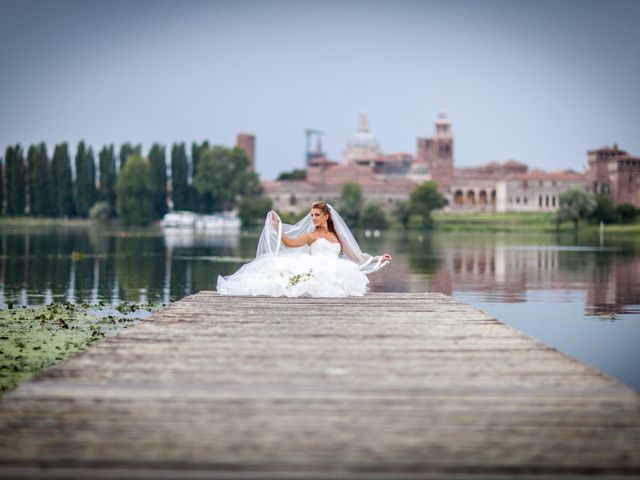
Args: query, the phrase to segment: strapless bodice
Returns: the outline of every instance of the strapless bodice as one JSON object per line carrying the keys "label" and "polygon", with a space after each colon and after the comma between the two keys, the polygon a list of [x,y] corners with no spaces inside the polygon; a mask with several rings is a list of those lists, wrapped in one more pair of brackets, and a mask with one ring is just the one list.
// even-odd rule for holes
{"label": "strapless bodice", "polygon": [[311,255],[339,255],[341,248],[340,243],[334,243],[330,241],[323,237],[321,237],[316,240],[310,245],[310,251]]}

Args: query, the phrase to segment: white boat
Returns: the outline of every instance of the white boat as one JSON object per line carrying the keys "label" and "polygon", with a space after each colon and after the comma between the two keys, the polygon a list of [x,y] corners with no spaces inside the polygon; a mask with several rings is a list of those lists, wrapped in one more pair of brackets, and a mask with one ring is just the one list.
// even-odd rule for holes
{"label": "white boat", "polygon": [[177,211],[173,212],[170,212],[164,215],[163,219],[161,222],[162,227],[167,228],[194,228],[196,220],[196,214],[192,212],[186,211]]}
{"label": "white boat", "polygon": [[198,214],[188,211],[168,212],[160,223],[164,229],[177,229],[180,231],[200,232],[210,234],[236,234],[240,232],[241,222],[239,217],[230,213],[225,213],[209,215]]}
{"label": "white boat", "polygon": [[241,221],[237,216],[221,214],[216,215],[204,215],[196,220],[196,229],[200,230],[228,233],[235,233],[240,231]]}

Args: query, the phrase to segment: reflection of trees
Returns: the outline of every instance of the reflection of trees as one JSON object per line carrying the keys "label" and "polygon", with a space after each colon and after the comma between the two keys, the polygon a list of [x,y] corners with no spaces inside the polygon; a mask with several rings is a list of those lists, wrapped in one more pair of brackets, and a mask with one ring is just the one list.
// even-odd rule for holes
{"label": "reflection of trees", "polygon": [[145,288],[148,296],[155,298],[162,295],[162,283],[164,279],[164,260],[163,256],[164,248],[163,237],[128,236],[116,240],[115,249],[117,276],[118,282],[124,298],[131,301],[137,301],[140,295],[140,289]]}
{"label": "reflection of trees", "polygon": [[[98,265],[99,270],[98,291],[98,297],[107,302],[111,301],[114,286],[113,282],[116,275],[115,270],[116,272],[115,260],[113,256],[109,255],[108,257],[100,259]],[[115,247],[115,242],[112,243]]]}
{"label": "reflection of trees", "polygon": [[75,294],[77,302],[89,302],[91,299],[91,293],[94,283],[94,273],[95,259],[90,256],[80,256],[76,259],[72,259],[75,278]]}
{"label": "reflection of trees", "polygon": [[[398,232],[387,232],[379,237],[367,237],[356,231],[362,250],[374,254],[388,251],[395,257],[391,266],[369,277],[373,291],[441,291],[447,293],[457,290],[485,292],[501,302],[525,300],[529,291],[580,290],[586,292],[588,313],[617,313],[640,302],[640,238],[605,236],[601,251],[598,235],[580,235],[574,243],[571,235],[524,236],[499,234],[427,233],[410,232],[403,236]],[[138,301],[142,287],[146,289],[150,301],[175,300],[197,291],[214,288],[218,274],[227,275],[237,270],[243,262],[236,260],[254,258],[258,234],[243,235],[233,242],[214,241],[196,242],[192,245],[168,248],[162,236],[133,236],[119,237],[96,233],[90,229],[66,229],[62,228],[23,232],[1,232],[0,237],[0,274],[6,302],[19,303],[21,287],[26,289],[28,303],[42,303],[45,290],[52,289],[53,301],[65,301],[73,267],[75,294],[78,301],[92,300],[97,281],[97,298],[108,302],[114,295],[114,285],[120,285],[115,297]],[[226,261],[212,261],[211,257],[233,257]]]}
{"label": "reflection of trees", "polygon": [[97,254],[107,254],[113,251],[113,238],[105,228],[97,225],[92,225],[87,230],[88,238],[93,252]]}
{"label": "reflection of trees", "polygon": [[557,233],[549,237],[549,245],[556,245],[562,247],[593,247],[599,245],[598,235],[590,231],[588,232],[579,231],[565,231]]}
{"label": "reflection of trees", "polygon": [[239,262],[216,262],[215,267],[212,272],[217,272],[217,274],[215,273],[214,285],[215,287],[215,280],[217,280],[217,275],[225,276],[230,275],[238,270],[245,263]]}
{"label": "reflection of trees", "polygon": [[191,271],[192,278],[191,281],[191,288],[192,292],[196,292],[204,290],[211,290],[215,289],[217,276],[211,262],[204,260],[197,260],[192,262]]}
{"label": "reflection of trees", "polygon": [[24,288],[31,303],[40,303],[44,301],[44,292],[50,288],[54,301],[61,301],[66,300],[71,278],[72,252],[90,253],[91,249],[85,230],[63,229],[51,231],[47,229],[40,230],[6,234],[1,237],[2,251],[6,253],[2,259],[3,282],[5,286],[5,293],[8,302],[18,302],[20,289]]}
{"label": "reflection of trees", "polygon": [[405,239],[402,246],[404,250],[409,252],[409,262],[411,270],[417,273],[428,274],[435,274],[441,266],[443,261],[443,257],[438,244],[433,234],[429,232],[418,236]]}
{"label": "reflection of trees", "polygon": [[26,283],[26,270],[24,269],[25,255],[25,247],[28,242],[25,237],[17,235],[7,235],[2,238],[6,246],[6,250],[9,254],[4,258],[5,264],[5,273],[6,277],[5,282],[9,285],[13,285],[18,288]]}
{"label": "reflection of trees", "polygon": [[594,263],[599,262],[602,268],[606,268],[610,261],[611,260],[606,258],[610,255],[601,255],[594,258],[593,252],[588,251],[564,250],[560,250],[557,255],[558,263],[558,271],[561,272],[573,274],[586,274],[594,270]]}
{"label": "reflection of trees", "polygon": [[[240,240],[239,253],[240,257],[245,258],[251,258],[255,257],[258,242],[260,233],[255,234],[257,235],[241,236]],[[235,256],[239,252],[235,251],[233,252],[224,252],[230,254],[227,256]]]}
{"label": "reflection of trees", "polygon": [[176,260],[175,258],[171,260],[171,273],[170,296],[171,299],[179,299],[191,293],[190,289],[187,288],[190,283],[190,279],[189,279],[191,268],[187,266],[189,262],[182,260]]}

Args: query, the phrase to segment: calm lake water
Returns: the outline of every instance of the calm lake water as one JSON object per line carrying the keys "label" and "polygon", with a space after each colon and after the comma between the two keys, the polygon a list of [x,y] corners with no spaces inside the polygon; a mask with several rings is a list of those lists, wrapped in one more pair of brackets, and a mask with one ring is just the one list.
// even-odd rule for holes
{"label": "calm lake water", "polygon": [[[640,240],[632,236],[594,235],[530,235],[495,233],[439,233],[431,234],[388,232],[378,237],[368,237],[361,231],[358,236],[364,251],[372,253],[391,252],[395,261],[388,267],[370,276],[372,291],[399,292],[444,292],[477,307],[521,331],[598,368],[640,391]],[[160,230],[108,231],[87,227],[57,227],[53,228],[4,228],[0,233],[0,308],[65,301],[96,303],[101,301],[115,305],[121,301],[168,303],[204,289],[214,289],[217,274],[227,275],[254,256],[258,235],[249,233],[234,237],[167,236]]]}

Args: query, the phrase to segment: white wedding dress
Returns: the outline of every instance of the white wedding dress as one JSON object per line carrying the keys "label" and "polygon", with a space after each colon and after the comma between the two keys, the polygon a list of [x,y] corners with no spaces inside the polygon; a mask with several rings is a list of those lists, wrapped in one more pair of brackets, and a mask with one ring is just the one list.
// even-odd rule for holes
{"label": "white wedding dress", "polygon": [[[334,243],[321,236],[311,244],[300,247],[286,247],[282,242],[282,233],[291,238],[297,238],[315,230],[310,213],[294,225],[284,224],[274,211],[268,212],[258,244],[255,259],[244,265],[236,272],[226,277],[218,276],[217,283],[217,292],[226,295],[255,295],[298,297],[302,296],[319,297],[340,297],[365,295],[369,281],[367,275],[376,271],[389,263],[380,256],[372,256],[362,252],[358,244],[338,212],[328,205],[340,243]],[[276,225],[272,219],[277,219]]]}
{"label": "white wedding dress", "polygon": [[264,255],[241,267],[234,275],[227,278],[218,276],[217,291],[223,294],[234,295],[259,295],[297,297],[303,296],[318,297],[332,297],[363,296],[366,292],[369,281],[366,274],[362,272],[357,264],[350,260],[340,257],[341,245],[320,237],[310,245],[309,252],[295,252]]}

